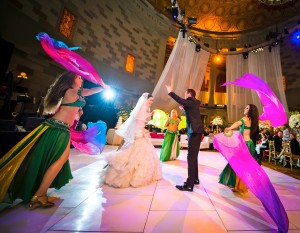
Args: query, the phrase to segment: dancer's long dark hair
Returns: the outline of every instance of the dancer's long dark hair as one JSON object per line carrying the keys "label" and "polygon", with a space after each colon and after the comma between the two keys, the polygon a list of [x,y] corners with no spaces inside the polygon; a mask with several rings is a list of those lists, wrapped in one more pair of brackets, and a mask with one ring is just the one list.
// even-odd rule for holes
{"label": "dancer's long dark hair", "polygon": [[250,137],[255,145],[259,135],[259,120],[258,115],[259,117],[258,108],[257,109],[256,105],[251,104],[247,104],[249,105],[249,109],[247,117],[248,116],[251,120],[251,126]]}
{"label": "dancer's long dark hair", "polygon": [[68,71],[63,73],[56,79],[56,80],[49,88],[46,95],[44,102],[44,112],[47,113],[54,113],[60,100],[64,97],[65,94],[68,89],[73,88],[73,86],[76,76],[76,74],[72,72]]}

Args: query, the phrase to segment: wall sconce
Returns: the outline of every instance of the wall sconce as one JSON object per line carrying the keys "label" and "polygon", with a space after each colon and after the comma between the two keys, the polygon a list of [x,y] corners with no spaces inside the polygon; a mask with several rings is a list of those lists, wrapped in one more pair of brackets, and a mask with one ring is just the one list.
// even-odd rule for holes
{"label": "wall sconce", "polygon": [[28,79],[27,74],[25,72],[21,72],[17,77],[20,79]]}

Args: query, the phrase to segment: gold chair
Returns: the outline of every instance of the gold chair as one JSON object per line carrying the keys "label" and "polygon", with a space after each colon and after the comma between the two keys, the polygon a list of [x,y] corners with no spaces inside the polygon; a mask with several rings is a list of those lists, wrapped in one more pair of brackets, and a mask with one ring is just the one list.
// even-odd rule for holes
{"label": "gold chair", "polygon": [[275,145],[273,140],[269,140],[269,162],[271,162],[273,160],[276,166],[276,162],[275,158],[277,157],[275,149]]}
{"label": "gold chair", "polygon": [[294,165],[297,165],[297,163],[300,158],[300,156],[296,155],[293,155],[291,151],[290,145],[290,141],[287,141],[282,143],[283,149],[283,155],[284,157],[283,162],[283,166],[286,166],[288,162],[290,164],[291,170],[292,171]]}

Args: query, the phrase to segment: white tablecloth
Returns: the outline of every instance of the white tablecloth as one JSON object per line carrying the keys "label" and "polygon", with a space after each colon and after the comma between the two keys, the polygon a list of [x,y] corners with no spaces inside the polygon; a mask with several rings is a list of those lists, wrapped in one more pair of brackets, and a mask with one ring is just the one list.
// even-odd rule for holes
{"label": "white tablecloth", "polygon": [[115,133],[116,129],[109,129],[107,133],[107,144],[114,145],[120,145],[123,139],[123,138],[118,135]]}

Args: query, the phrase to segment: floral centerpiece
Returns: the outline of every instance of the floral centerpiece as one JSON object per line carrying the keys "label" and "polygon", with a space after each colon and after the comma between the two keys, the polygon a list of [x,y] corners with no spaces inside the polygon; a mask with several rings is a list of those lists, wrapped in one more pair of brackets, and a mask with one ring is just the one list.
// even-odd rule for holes
{"label": "floral centerpiece", "polygon": [[289,126],[292,128],[300,128],[300,114],[299,112],[295,112],[295,113],[290,115],[289,122]]}
{"label": "floral centerpiece", "polygon": [[260,121],[259,124],[259,130],[270,130],[271,126],[270,128],[270,124],[271,123],[267,122]]}
{"label": "floral centerpiece", "polygon": [[213,125],[219,126],[223,125],[223,119],[219,116],[218,116],[214,118],[212,122]]}

